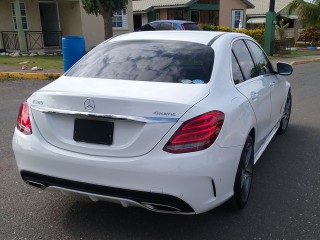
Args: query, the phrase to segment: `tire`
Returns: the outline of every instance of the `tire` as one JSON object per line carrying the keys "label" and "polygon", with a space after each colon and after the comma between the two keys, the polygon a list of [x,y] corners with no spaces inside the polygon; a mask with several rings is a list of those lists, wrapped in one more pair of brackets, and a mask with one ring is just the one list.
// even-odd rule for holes
{"label": "tire", "polygon": [[287,97],[286,103],[283,114],[282,118],[280,122],[280,125],[277,131],[277,134],[284,134],[287,130],[289,123],[291,113],[292,99],[291,93],[289,89],[289,91]]}
{"label": "tire", "polygon": [[248,201],[251,187],[253,174],[254,156],[254,144],[253,140],[251,136],[248,136],[243,148],[236,175],[234,186],[234,194],[232,198],[231,197],[231,202],[234,209],[239,210],[244,208]]}

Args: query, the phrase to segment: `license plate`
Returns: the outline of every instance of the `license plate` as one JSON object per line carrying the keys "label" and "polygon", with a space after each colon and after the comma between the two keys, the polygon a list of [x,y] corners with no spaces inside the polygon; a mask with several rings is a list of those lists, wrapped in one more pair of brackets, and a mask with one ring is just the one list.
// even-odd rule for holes
{"label": "license plate", "polygon": [[74,135],[73,137],[75,141],[80,142],[99,144],[110,145],[112,144],[113,140],[114,123],[110,122],[96,120],[80,119],[75,119],[74,126]]}

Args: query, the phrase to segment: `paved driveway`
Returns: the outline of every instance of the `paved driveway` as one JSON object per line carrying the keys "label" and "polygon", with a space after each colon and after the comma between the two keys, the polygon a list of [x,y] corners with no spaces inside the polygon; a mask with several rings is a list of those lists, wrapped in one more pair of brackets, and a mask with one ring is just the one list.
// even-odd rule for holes
{"label": "paved driveway", "polygon": [[0,239],[238,239],[319,239],[320,233],[320,96],[320,72],[319,63],[295,66],[295,73],[290,79],[292,84],[293,104],[292,119],[287,134],[275,137],[255,167],[253,187],[249,204],[243,211],[237,212],[222,208],[216,209],[207,213],[195,216],[185,216],[158,214],[137,208],[122,208],[121,206],[103,202],[94,203],[84,198],[72,196],[64,196],[58,193],[42,192],[23,184],[19,176],[11,148],[11,140],[20,102],[26,98],[35,90],[48,83],[41,81],[0,81],[0,234]]}

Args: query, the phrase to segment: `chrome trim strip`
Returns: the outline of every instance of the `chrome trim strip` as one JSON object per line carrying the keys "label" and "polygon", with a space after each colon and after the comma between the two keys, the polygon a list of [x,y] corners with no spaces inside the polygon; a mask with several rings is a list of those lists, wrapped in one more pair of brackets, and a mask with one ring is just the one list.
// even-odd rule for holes
{"label": "chrome trim strip", "polygon": [[177,122],[179,118],[172,118],[152,117],[146,117],[130,116],[122,115],[110,114],[106,114],[87,112],[82,112],[78,111],[66,110],[57,109],[42,107],[44,108],[39,108],[32,106],[31,105],[31,109],[41,112],[46,113],[62,114],[69,115],[74,115],[90,117],[103,118],[109,119],[124,120],[147,123],[170,123]]}

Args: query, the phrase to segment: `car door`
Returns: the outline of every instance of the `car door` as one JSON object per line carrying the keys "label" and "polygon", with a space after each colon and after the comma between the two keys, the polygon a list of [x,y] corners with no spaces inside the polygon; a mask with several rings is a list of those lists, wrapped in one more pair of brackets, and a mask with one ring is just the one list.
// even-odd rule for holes
{"label": "car door", "polygon": [[280,78],[275,74],[271,64],[267,57],[263,51],[255,42],[249,40],[245,40],[252,54],[257,68],[258,74],[270,79],[270,85],[271,107],[271,123],[273,128],[282,117],[282,110],[286,95],[286,85],[285,81]]}
{"label": "car door", "polygon": [[236,40],[232,46],[232,64],[233,78],[235,85],[239,92],[243,94],[247,98],[251,105],[255,114],[257,124],[256,135],[256,148],[259,149],[272,129],[270,122],[271,109],[270,90],[270,79],[258,74],[257,70],[254,63],[252,56],[244,41],[245,40]]}

